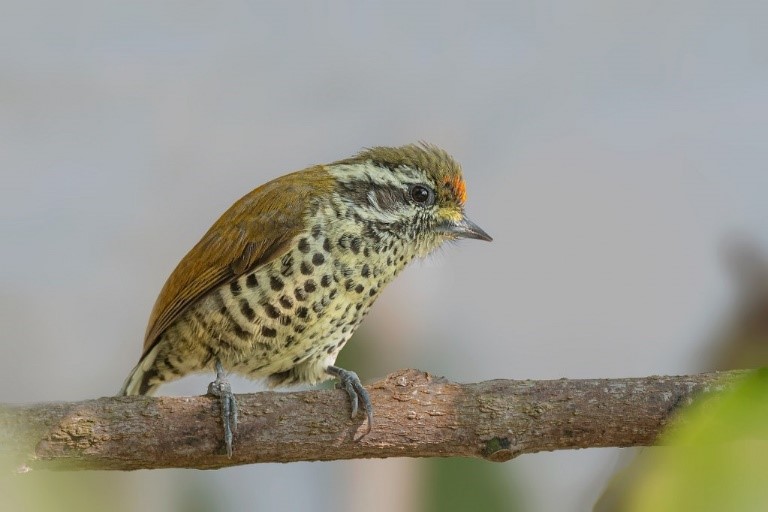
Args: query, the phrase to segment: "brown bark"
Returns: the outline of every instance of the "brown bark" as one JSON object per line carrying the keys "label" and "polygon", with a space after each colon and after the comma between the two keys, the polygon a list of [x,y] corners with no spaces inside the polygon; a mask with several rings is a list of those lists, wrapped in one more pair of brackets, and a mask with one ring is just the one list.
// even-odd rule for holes
{"label": "brown bark", "polygon": [[363,418],[350,420],[347,394],[341,390],[322,390],[286,393],[272,392],[238,395],[240,418],[232,459],[223,454],[223,435],[217,399],[205,396],[183,398],[110,397],[71,403],[44,403],[28,405],[0,405],[0,459],[20,471],[36,468],[61,469],[130,469],[178,467],[208,469],[259,462],[288,462],[362,458],[456,456],[477,457],[502,462],[524,453],[576,448],[642,446],[652,444],[677,407],[690,401],[695,394],[719,390],[744,372],[639,378],[532,381],[497,380],[461,385],[415,370],[402,370],[368,386],[374,406],[374,426],[366,436]]}

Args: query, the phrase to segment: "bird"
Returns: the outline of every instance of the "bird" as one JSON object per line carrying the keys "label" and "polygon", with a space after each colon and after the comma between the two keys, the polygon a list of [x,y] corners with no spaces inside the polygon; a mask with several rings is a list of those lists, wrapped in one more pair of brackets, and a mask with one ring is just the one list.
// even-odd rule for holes
{"label": "bird", "polygon": [[460,164],[444,150],[432,144],[421,142],[395,147],[376,146],[364,149],[351,157],[287,174],[261,185],[234,203],[212,226],[178,264],[165,283],[150,314],[141,357],[125,381],[119,395],[153,395],[160,385],[193,373],[216,372],[207,392],[220,398],[225,450],[232,457],[233,432],[237,426],[237,405],[227,377],[230,373],[256,380],[266,380],[270,387],[318,383],[335,377],[348,395],[354,419],[362,402],[370,432],[374,414],[369,395],[355,372],[335,366],[336,358],[386,286],[414,259],[425,257],[446,242],[462,239],[493,240],[487,233],[465,215],[466,187]]}

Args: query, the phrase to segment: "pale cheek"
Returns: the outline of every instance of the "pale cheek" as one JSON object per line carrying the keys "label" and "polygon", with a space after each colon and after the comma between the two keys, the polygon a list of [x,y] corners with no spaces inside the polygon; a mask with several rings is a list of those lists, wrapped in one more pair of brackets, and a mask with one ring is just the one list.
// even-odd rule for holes
{"label": "pale cheek", "polygon": [[461,210],[451,207],[443,207],[438,209],[437,214],[436,214],[439,219],[443,219],[448,221],[455,222],[462,220],[463,216]]}
{"label": "pale cheek", "polygon": [[438,249],[445,242],[451,239],[448,237],[437,235],[428,236],[421,240],[417,245],[416,257],[424,258]]}

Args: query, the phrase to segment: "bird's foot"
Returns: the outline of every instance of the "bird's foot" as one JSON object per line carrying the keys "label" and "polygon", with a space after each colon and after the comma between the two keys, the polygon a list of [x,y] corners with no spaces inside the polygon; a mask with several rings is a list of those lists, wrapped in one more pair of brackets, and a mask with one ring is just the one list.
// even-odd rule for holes
{"label": "bird's foot", "polygon": [[233,432],[237,430],[238,418],[238,414],[237,403],[234,395],[231,390],[231,386],[227,379],[221,362],[217,360],[215,365],[216,371],[216,379],[208,385],[208,394],[218,397],[220,401],[222,423],[224,428],[224,438],[227,454],[230,458],[232,454]]}
{"label": "bird's foot", "polygon": [[326,370],[327,373],[335,377],[339,380],[339,387],[345,389],[351,402],[352,410],[351,417],[356,418],[358,411],[360,401],[367,417],[368,425],[366,433],[370,433],[372,427],[373,409],[369,395],[367,391],[363,386],[359,378],[355,372],[334,366],[329,366]]}

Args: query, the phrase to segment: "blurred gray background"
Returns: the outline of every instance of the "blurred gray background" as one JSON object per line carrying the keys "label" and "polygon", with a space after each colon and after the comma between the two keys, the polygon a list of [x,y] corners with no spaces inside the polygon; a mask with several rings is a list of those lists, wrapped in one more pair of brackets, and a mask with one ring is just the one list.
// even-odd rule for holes
{"label": "blurred gray background", "polygon": [[[631,2],[575,1],[487,3],[259,2],[48,2],[0,3],[0,376],[0,402],[75,400],[114,394],[140,354],[146,320],[159,289],[179,259],[232,202],[262,182],[289,171],[349,156],[365,146],[403,144],[421,139],[442,145],[464,165],[470,216],[496,238],[493,243],[467,242],[454,245],[404,271],[378,302],[352,344],[361,377],[369,381],[398,368],[415,367],[464,382],[498,378],[614,377],[698,371],[703,365],[706,344],[730,305],[732,290],[720,256],[723,240],[735,233],[766,243],[768,211],[768,5],[764,2]],[[108,504],[116,510],[423,510],[434,505],[433,462],[403,460],[247,466],[212,472],[174,471],[38,476],[24,484],[30,495],[5,493],[11,510]],[[480,470],[496,483],[502,509],[549,511],[590,509],[621,450],[595,449],[528,455],[502,465],[479,462],[457,471],[459,482]],[[201,394],[210,378],[200,376],[163,388],[165,394]],[[260,385],[237,380],[236,392],[258,391]]]}

